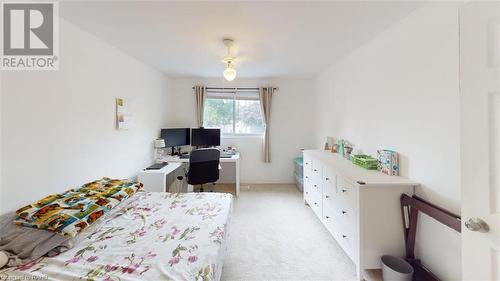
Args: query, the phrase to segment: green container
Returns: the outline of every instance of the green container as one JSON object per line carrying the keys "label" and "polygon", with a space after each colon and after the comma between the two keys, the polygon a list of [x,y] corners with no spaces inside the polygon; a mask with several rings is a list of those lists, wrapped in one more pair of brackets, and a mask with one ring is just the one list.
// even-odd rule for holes
{"label": "green container", "polygon": [[360,154],[358,155],[353,155],[352,157],[352,161],[354,164],[366,169],[371,170],[377,170],[377,159],[370,156],[368,155]]}
{"label": "green container", "polygon": [[294,158],[295,163],[300,166],[303,166],[303,157],[298,157]]}
{"label": "green container", "polygon": [[296,157],[298,158],[294,158],[295,169],[294,173],[295,171],[296,176],[300,177],[301,179],[303,176],[303,158],[301,157]]}

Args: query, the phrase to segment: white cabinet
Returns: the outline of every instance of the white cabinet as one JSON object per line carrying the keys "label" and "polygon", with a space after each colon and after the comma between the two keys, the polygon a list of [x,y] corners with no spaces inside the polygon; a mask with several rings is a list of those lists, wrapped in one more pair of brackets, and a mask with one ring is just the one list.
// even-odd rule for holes
{"label": "white cabinet", "polygon": [[404,256],[404,239],[399,197],[403,193],[411,195],[418,184],[402,177],[388,176],[376,171],[370,171],[356,166],[338,155],[327,151],[317,150],[304,150],[304,199],[342,248],[356,265],[358,278],[361,279],[361,272],[366,269],[380,268],[380,257],[385,254]]}

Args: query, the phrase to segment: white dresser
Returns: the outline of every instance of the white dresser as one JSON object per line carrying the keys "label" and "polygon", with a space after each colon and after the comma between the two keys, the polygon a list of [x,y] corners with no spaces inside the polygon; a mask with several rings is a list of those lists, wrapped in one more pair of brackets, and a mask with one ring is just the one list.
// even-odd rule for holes
{"label": "white dresser", "polygon": [[342,158],[337,154],[322,150],[304,150],[304,199],[324,225],[356,265],[358,279],[361,280],[364,269],[381,268],[380,257],[385,254],[389,254],[403,257],[405,253],[404,237],[399,197],[404,193],[411,195],[418,184],[402,177],[388,176],[377,171],[372,171],[361,168]]}

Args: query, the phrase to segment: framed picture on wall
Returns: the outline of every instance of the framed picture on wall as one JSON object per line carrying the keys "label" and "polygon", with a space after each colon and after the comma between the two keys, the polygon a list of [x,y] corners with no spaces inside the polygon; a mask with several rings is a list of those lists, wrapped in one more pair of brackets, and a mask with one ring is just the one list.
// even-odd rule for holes
{"label": "framed picture on wall", "polygon": [[129,128],[130,119],[128,115],[126,114],[127,112],[127,108],[125,104],[125,100],[122,98],[116,98],[116,126],[117,130],[124,130]]}

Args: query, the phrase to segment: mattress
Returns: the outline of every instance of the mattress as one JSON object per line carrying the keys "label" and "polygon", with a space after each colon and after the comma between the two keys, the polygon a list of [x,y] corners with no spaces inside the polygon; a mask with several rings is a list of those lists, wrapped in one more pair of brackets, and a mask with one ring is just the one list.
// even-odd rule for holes
{"label": "mattress", "polygon": [[167,193],[141,192],[132,197],[132,201],[111,217],[106,217],[103,226],[91,233],[84,233],[88,236],[72,249],[55,257],[43,257],[27,264],[0,271],[0,280],[96,280],[200,280],[207,281],[220,279],[227,244],[228,228],[232,206],[232,195],[223,193]]}

